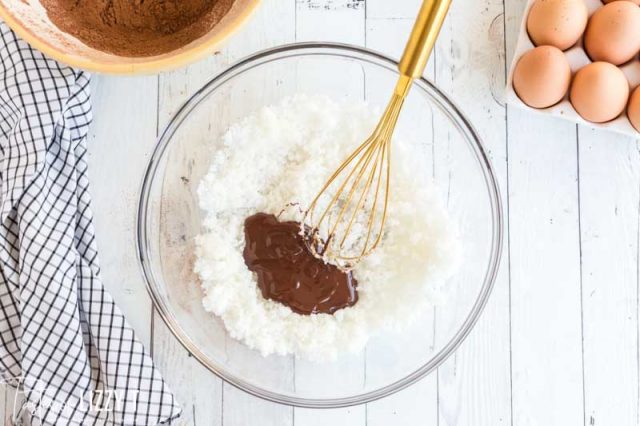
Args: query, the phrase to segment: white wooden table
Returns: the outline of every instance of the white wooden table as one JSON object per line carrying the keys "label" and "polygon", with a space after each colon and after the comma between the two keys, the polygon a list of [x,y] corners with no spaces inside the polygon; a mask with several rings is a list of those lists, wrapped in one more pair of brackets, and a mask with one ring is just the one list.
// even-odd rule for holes
{"label": "white wooden table", "polygon": [[257,50],[293,41],[328,40],[364,45],[398,58],[420,0],[265,0],[256,16],[220,53],[190,67],[158,76],[127,78],[95,76],[93,82],[95,118],[90,141],[90,173],[104,281],[169,382],[186,410],[181,424],[202,426],[309,425],[572,426],[639,426],[639,333],[638,329],[640,154],[635,140],[504,106],[502,99],[506,72],[525,0],[455,0],[429,67],[429,76],[458,103],[475,124],[490,153],[502,189],[507,217],[505,251],[498,281],[483,316],[465,343],[438,371],[412,387],[384,400],[346,409],[319,411],[287,407],[258,400],[224,383],[188,356],[152,308],[136,261],[134,241],[135,209],[142,174],[158,133],[178,107],[195,90],[230,63]]}

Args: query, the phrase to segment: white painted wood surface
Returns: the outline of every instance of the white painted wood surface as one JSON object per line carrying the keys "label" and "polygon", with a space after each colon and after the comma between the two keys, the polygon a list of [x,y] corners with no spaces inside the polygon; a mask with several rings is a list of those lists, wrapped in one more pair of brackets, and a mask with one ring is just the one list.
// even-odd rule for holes
{"label": "white painted wood surface", "polygon": [[[639,426],[638,312],[640,191],[640,153],[635,140],[506,107],[501,101],[506,72],[525,0],[454,0],[427,74],[460,105],[477,128],[491,156],[504,197],[506,218],[505,251],[498,280],[483,316],[465,343],[436,373],[392,397],[363,406],[327,411],[296,409],[261,401],[225,384],[192,359],[176,341],[152,308],[135,259],[134,232],[135,208],[143,168],[154,145],[156,135],[183,101],[206,81],[234,61],[257,50],[288,42],[308,40],[329,40],[365,45],[398,58],[421,0],[265,0],[255,17],[221,52],[187,68],[158,76],[129,78],[93,77],[95,118],[90,141],[90,172],[101,258],[106,285],[141,337],[186,410],[180,424],[201,426],[310,425],[571,426]],[[10,416],[13,393],[1,391],[3,417]]]}

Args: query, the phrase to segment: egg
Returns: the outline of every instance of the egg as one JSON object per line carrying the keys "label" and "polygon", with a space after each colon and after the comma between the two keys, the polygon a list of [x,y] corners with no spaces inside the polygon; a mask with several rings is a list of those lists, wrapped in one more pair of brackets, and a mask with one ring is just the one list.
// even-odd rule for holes
{"label": "egg", "polygon": [[[632,2],[632,3],[640,5],[640,0],[625,0]],[[603,0],[603,3],[607,4],[618,0]]]}
{"label": "egg", "polygon": [[519,60],[514,70],[513,79],[513,88],[522,101],[533,108],[547,108],[561,101],[567,92],[570,84],[571,76],[570,66],[563,52],[554,46],[539,46],[525,53]]}
{"label": "egg", "polygon": [[633,91],[630,99],[628,104],[627,113],[629,120],[636,130],[640,131],[640,86]]}
{"label": "egg", "polygon": [[583,0],[536,0],[531,7],[527,20],[527,30],[531,39],[536,46],[545,45],[552,45],[562,50],[566,50],[575,44],[583,33],[588,21],[588,10]]}
{"label": "egg", "polygon": [[614,119],[620,115],[625,109],[629,95],[629,84],[624,74],[618,67],[606,62],[594,62],[580,69],[575,76],[571,87],[570,100],[575,110],[586,120],[596,123],[603,123]]}
{"label": "egg", "polygon": [[597,10],[590,19],[585,33],[585,49],[593,61],[604,61],[619,65],[631,60],[640,50],[640,7],[630,1],[620,0],[612,2]]}

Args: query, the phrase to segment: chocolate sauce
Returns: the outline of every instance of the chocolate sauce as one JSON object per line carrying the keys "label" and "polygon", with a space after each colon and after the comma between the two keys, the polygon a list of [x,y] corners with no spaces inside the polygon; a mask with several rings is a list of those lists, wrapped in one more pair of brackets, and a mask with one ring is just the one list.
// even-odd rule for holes
{"label": "chocolate sauce", "polygon": [[272,214],[258,213],[247,218],[244,226],[245,238],[244,259],[248,269],[257,273],[259,287],[264,297],[286,305],[299,314],[333,313],[338,310],[355,304],[358,300],[357,283],[351,272],[343,272],[334,265],[327,264],[310,253],[300,232],[301,228],[300,223],[292,221],[281,222]]}

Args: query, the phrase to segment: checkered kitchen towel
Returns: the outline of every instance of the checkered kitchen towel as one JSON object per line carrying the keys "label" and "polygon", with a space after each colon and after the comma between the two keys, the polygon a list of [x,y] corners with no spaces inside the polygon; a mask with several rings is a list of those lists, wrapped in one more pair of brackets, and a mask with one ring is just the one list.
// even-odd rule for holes
{"label": "checkered kitchen towel", "polygon": [[91,119],[89,75],[58,64],[32,49],[0,21],[0,372],[5,382],[18,385],[26,400],[22,409],[31,413],[31,424],[62,425],[153,425],[170,421],[178,416],[180,411],[172,395],[124,317],[102,285],[91,212],[85,156],[87,129]]}

